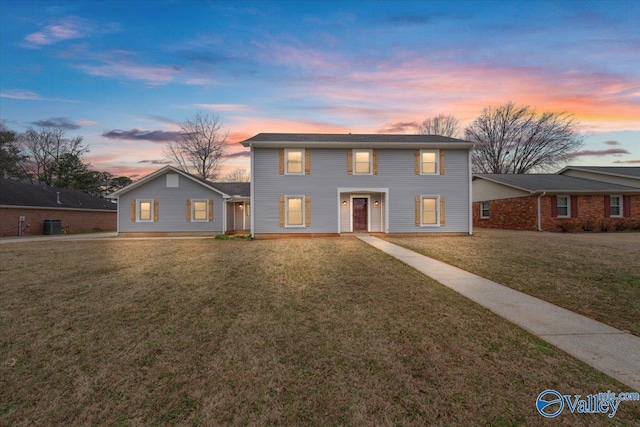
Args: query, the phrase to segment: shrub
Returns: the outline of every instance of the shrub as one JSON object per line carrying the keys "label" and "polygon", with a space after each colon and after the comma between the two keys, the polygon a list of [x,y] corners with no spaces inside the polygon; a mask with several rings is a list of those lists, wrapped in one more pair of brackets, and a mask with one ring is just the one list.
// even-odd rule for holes
{"label": "shrub", "polygon": [[599,226],[599,230],[603,232],[605,232],[609,231],[611,223],[611,222],[609,219],[605,218],[603,218],[600,223]]}
{"label": "shrub", "polygon": [[574,221],[568,220],[567,221],[563,221],[557,224],[557,227],[559,231],[564,232],[575,232],[581,230],[581,226],[578,222]]}
{"label": "shrub", "polygon": [[628,220],[624,219],[622,219],[617,221],[613,224],[615,231],[622,231],[628,228],[629,224]]}
{"label": "shrub", "polygon": [[582,230],[587,232],[594,231],[596,228],[596,224],[594,219],[590,218],[586,218],[581,221]]}

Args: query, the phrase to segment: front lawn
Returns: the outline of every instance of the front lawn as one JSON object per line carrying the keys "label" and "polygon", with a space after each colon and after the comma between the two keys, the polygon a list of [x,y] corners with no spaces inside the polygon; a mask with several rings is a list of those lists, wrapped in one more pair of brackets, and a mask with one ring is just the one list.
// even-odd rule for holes
{"label": "front lawn", "polygon": [[[625,386],[565,354],[390,257],[353,238],[251,241],[187,240],[114,240],[8,244],[0,246],[0,425],[505,425],[548,425],[535,409],[536,395],[549,387],[567,394],[631,391]],[[640,405],[622,402],[613,421],[604,415],[561,414],[556,421],[577,425],[629,425],[640,419]]]}
{"label": "front lawn", "polygon": [[623,330],[640,336],[640,233],[585,233],[575,234],[483,229],[475,229],[473,237],[463,236],[391,237],[386,240],[466,270]]}

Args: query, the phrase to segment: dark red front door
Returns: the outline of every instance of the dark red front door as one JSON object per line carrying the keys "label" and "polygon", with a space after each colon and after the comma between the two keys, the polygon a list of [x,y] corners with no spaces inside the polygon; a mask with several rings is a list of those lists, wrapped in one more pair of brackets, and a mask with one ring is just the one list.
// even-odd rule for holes
{"label": "dark red front door", "polygon": [[367,231],[368,215],[367,198],[353,198],[353,231]]}

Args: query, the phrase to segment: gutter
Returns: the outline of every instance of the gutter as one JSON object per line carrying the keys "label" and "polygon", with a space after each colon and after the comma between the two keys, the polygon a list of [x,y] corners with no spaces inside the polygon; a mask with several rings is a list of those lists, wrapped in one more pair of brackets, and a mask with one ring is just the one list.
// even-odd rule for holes
{"label": "gutter", "polygon": [[542,232],[541,219],[541,197],[545,196],[546,195],[546,191],[541,191],[543,192],[539,194],[537,198],[537,225],[538,231]]}

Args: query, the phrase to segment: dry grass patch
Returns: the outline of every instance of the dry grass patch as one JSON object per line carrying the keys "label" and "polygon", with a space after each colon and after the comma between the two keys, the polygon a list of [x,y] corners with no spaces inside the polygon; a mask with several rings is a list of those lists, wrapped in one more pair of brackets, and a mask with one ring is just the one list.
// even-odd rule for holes
{"label": "dry grass patch", "polygon": [[[0,425],[73,425],[80,424],[135,425],[265,425],[543,425],[545,420],[535,411],[535,397],[546,387],[583,395],[607,390],[624,391],[626,387],[550,346],[384,254],[355,239],[334,239],[251,241],[220,241],[210,240],[61,242],[2,245],[0,256]],[[573,425],[628,424],[640,418],[639,405],[622,404],[616,417],[561,414],[560,419]]]}
{"label": "dry grass patch", "polygon": [[394,237],[387,240],[518,290],[640,336],[640,233],[600,233],[570,234],[481,229],[474,232],[474,236],[422,237]]}

